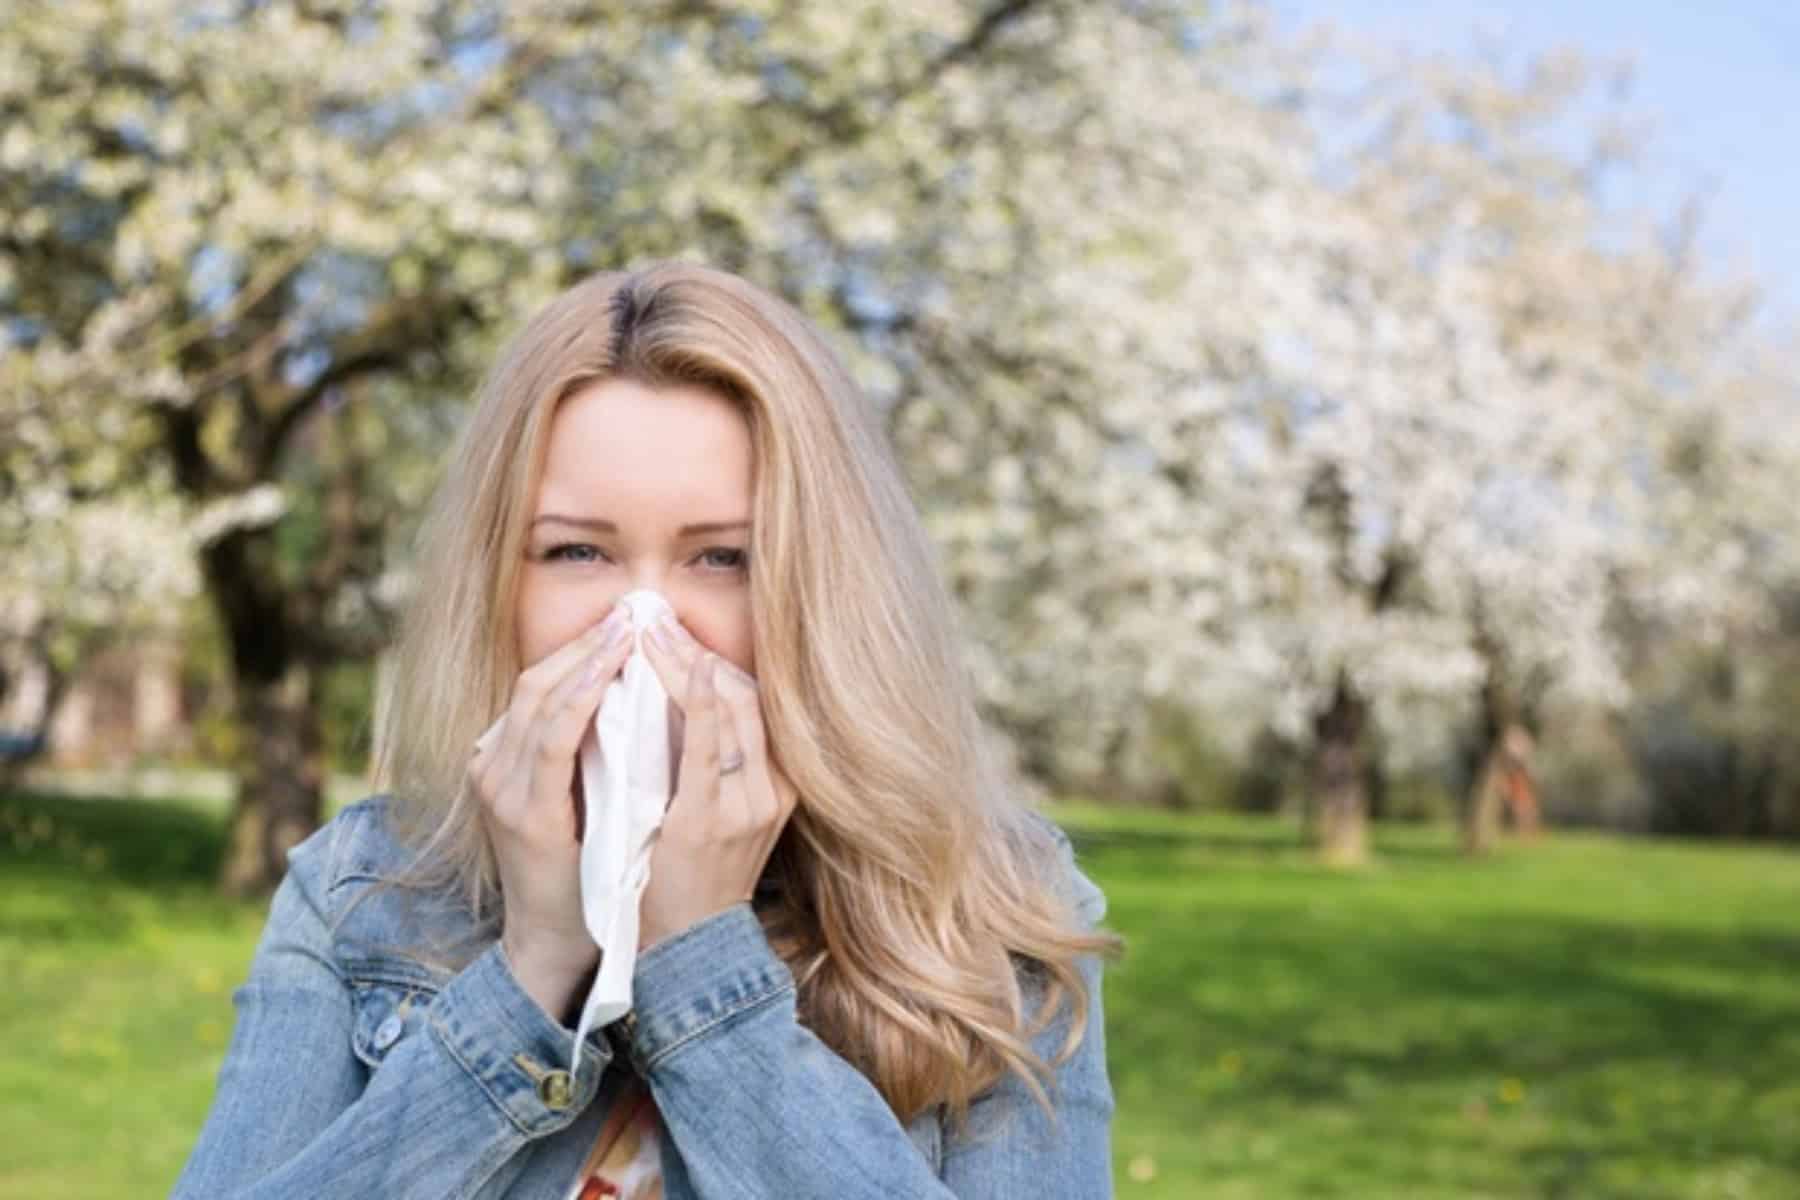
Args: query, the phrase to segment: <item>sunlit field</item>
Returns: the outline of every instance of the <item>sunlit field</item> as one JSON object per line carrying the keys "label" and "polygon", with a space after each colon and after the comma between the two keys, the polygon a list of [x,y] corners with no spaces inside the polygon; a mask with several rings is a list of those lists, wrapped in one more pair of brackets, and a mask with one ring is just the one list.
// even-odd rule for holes
{"label": "sunlit field", "polygon": [[[1779,850],[1564,835],[1473,863],[1458,856],[1448,831],[1411,827],[1382,832],[1377,864],[1356,874],[1312,866],[1293,827],[1270,819],[1122,813],[1069,804],[1055,810],[1111,904],[1106,920],[1131,946],[1105,983],[1110,1061],[1118,1101],[1114,1172],[1120,1197],[1786,1197],[1800,1194],[1800,856]],[[204,1116],[231,1022],[230,991],[241,978],[263,918],[260,907],[217,900],[205,885],[221,849],[217,804],[14,796],[0,799],[0,1039],[0,1198],[166,1196]]]}

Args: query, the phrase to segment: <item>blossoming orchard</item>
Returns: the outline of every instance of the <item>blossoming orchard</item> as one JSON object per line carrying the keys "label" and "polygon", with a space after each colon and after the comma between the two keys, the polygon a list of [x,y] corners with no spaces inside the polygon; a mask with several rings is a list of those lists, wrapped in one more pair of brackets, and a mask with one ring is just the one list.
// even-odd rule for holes
{"label": "blossoming orchard", "polygon": [[582,274],[655,256],[693,255],[773,285],[829,327],[887,419],[966,617],[970,671],[1027,779],[1104,798],[1156,776],[1156,714],[1180,713],[1235,757],[1273,736],[1299,756],[1321,852],[1343,862],[1365,856],[1370,762],[1435,763],[1468,728],[1481,731],[1466,817],[1473,849],[1491,839],[1504,766],[1556,735],[1537,718],[1546,705],[1630,706],[1645,627],[1704,641],[1765,628],[1794,572],[1795,366],[1750,332],[1755,286],[1705,269],[1690,213],[1636,211],[1605,202],[1641,152],[1599,66],[1570,55],[1495,67],[1370,61],[1335,43],[1278,38],[1259,8],[1159,0],[1110,6],[1056,0],[617,5],[438,0],[246,4],[18,0],[0,20],[0,611],[7,660],[49,655],[67,670],[94,639],[200,599],[220,631],[245,741],[227,885],[249,891],[280,878],[285,850],[321,820],[320,677],[333,663],[379,655],[404,588],[411,526],[480,364],[534,304]]}

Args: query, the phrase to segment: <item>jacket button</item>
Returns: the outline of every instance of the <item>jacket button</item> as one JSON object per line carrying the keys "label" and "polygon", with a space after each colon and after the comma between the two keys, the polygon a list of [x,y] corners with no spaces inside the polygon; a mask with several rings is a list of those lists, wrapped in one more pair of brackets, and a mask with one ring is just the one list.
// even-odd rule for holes
{"label": "jacket button", "polygon": [[537,1092],[543,1103],[552,1110],[559,1111],[569,1108],[573,1101],[573,1083],[568,1071],[556,1069],[546,1072],[537,1082]]}
{"label": "jacket button", "polygon": [[399,1039],[404,1031],[404,1024],[399,1014],[389,1014],[380,1024],[375,1031],[373,1040],[375,1048],[380,1051],[386,1051]]}

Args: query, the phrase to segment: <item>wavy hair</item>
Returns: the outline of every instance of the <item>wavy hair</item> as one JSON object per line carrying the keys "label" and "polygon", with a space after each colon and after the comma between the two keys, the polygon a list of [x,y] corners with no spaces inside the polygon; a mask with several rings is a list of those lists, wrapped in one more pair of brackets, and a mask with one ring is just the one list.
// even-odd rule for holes
{"label": "wavy hair", "polygon": [[[702,385],[733,401],[749,425],[754,473],[750,563],[754,649],[770,753],[796,787],[799,802],[770,858],[756,906],[772,946],[794,973],[797,1009],[808,1029],[868,1077],[903,1123],[935,1103],[964,1125],[971,1102],[1012,1069],[1048,1110],[1042,1085],[1080,1044],[1092,1002],[1076,960],[1085,954],[1119,955],[1123,940],[1085,922],[1065,881],[1071,864],[1045,820],[1013,795],[981,719],[960,652],[954,609],[900,468],[870,404],[819,332],[790,304],[738,276],[694,263],[668,261],[587,277],[540,309],[505,347],[482,386],[419,533],[413,591],[376,721],[374,782],[388,791],[391,831],[415,852],[408,883],[456,887],[478,920],[504,910],[495,864],[465,772],[471,745],[505,707],[520,666],[513,629],[519,567],[553,413],[564,398],[600,379],[626,377],[650,386]],[[1031,1045],[1065,1002],[1073,1007],[1068,1037],[1048,1064]],[[1043,1003],[1028,1017],[1015,958],[1042,967]]]}

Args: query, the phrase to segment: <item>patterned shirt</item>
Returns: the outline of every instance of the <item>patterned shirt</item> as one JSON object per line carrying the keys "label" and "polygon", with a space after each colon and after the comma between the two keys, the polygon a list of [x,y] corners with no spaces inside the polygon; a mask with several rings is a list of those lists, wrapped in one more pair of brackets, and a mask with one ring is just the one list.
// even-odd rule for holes
{"label": "patterned shirt", "polygon": [[663,1192],[660,1153],[661,1123],[651,1094],[640,1080],[634,1080],[613,1106],[567,1200],[662,1200]]}

